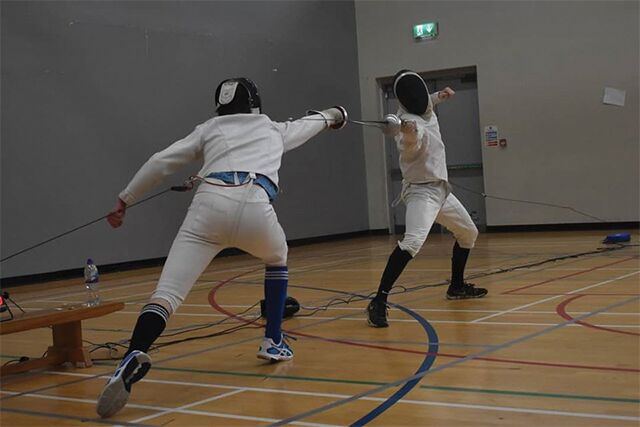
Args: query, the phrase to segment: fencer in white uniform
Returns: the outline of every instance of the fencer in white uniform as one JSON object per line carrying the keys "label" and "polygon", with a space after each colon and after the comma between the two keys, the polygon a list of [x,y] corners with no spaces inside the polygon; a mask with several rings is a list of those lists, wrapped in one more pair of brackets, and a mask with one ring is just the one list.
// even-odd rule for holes
{"label": "fencer in white uniform", "polygon": [[283,153],[298,147],[327,127],[338,129],[346,123],[346,111],[342,107],[310,112],[311,117],[280,123],[261,113],[261,103],[257,88],[251,80],[244,78],[224,80],[216,90],[217,116],[197,126],[191,134],[152,156],[140,169],[119,196],[116,205],[107,218],[112,227],[121,226],[127,206],[137,201],[148,191],[186,164],[199,160],[203,165],[198,175],[201,182],[171,248],[156,288],[148,304],[144,306],[135,326],[127,353],[99,397],[97,411],[100,416],[108,417],[120,410],[127,402],[132,384],[140,380],[150,368],[151,362],[146,352],[163,331],[170,315],[176,311],[200,275],[219,252],[228,247],[239,248],[265,262],[265,308],[267,320],[265,335],[258,352],[258,357],[272,361],[291,360],[293,351],[285,340],[280,328],[284,309],[288,276],[286,237],[271,203],[278,191],[278,173]]}
{"label": "fencer in white uniform", "polygon": [[387,127],[387,134],[394,136],[400,155],[400,166],[403,178],[403,187],[401,198],[406,205],[406,230],[404,236],[390,256],[381,280],[377,294],[368,306],[368,324],[374,327],[387,327],[387,297],[393,285],[408,263],[420,251],[434,222],[441,224],[452,232],[456,240],[453,250],[451,282],[446,294],[447,299],[479,298],[486,295],[487,291],[464,281],[464,270],[470,249],[474,246],[478,234],[478,230],[464,207],[451,192],[448,180],[445,147],[441,136],[437,117],[433,109],[434,105],[452,96],[454,92],[449,88],[434,94],[429,94],[426,83],[418,74],[409,70],[400,70],[394,78],[394,92],[400,104],[397,115],[402,121],[401,127]]}

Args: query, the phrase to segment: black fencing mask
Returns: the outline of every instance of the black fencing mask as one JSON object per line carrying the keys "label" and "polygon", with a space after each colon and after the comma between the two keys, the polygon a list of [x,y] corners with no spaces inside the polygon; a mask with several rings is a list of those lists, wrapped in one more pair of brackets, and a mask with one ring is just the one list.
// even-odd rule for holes
{"label": "black fencing mask", "polygon": [[249,78],[233,78],[222,81],[218,86],[215,93],[215,101],[218,114],[223,115],[245,113],[261,114],[261,101],[257,87]]}
{"label": "black fencing mask", "polygon": [[399,102],[406,111],[412,114],[421,116],[425,114],[429,106],[429,92],[426,84],[422,78],[415,72],[408,70],[401,70],[394,76],[393,90]]}

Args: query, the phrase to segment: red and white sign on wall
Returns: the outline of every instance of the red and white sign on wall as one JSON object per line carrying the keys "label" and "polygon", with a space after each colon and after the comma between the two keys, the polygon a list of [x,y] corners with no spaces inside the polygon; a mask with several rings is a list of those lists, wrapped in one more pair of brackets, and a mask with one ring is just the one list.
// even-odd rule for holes
{"label": "red and white sign on wall", "polygon": [[487,147],[493,147],[498,146],[499,142],[498,132],[498,128],[496,126],[490,125],[485,127],[484,132],[485,139]]}

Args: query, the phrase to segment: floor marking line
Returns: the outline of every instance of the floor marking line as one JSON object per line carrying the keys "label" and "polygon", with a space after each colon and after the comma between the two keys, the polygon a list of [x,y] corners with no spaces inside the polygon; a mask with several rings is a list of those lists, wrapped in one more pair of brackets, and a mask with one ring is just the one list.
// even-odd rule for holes
{"label": "floor marking line", "polygon": [[[153,279],[144,280],[139,282],[122,285],[110,285],[110,281],[119,281],[119,278],[109,279],[104,281],[100,292],[105,292],[113,290],[118,290],[157,283],[160,273],[147,273],[146,275],[154,275]],[[253,271],[254,263],[243,266],[237,266],[211,271],[204,270],[203,275],[215,273],[216,274],[228,272],[246,272]],[[40,298],[41,297],[23,300],[22,302],[43,301],[47,301],[53,298],[68,296],[83,296],[85,291],[68,291],[50,297]],[[370,247],[353,249],[349,249],[332,253],[331,256],[335,256],[337,254],[341,254],[353,252],[360,252],[366,250],[374,250],[389,247],[386,243],[385,245],[377,245]],[[217,282],[225,280],[223,279],[210,279],[206,281],[212,281]],[[151,291],[141,295],[146,295],[151,294]],[[309,257],[303,257],[299,260],[304,260]],[[142,268],[158,268],[162,266]],[[67,301],[55,301],[58,302],[69,302]],[[314,263],[311,267],[315,267]]]}
{"label": "floor marking line", "polygon": [[[206,352],[217,349],[224,348],[235,345],[239,342],[242,343],[251,341],[256,339],[258,337],[251,337],[249,338],[243,339],[236,342],[227,343],[197,351],[180,355],[172,356],[155,362],[156,364],[168,361],[176,360],[182,358]],[[85,378],[80,380],[72,381],[66,384],[57,384],[48,386],[44,386],[36,389],[23,392],[6,397],[0,398],[0,402],[4,401],[30,393],[36,393],[63,386],[85,381],[89,378]],[[245,272],[227,279],[229,281],[258,270],[257,267],[256,269]],[[94,377],[98,377],[107,373],[94,375]]]}
{"label": "floor marking line", "polygon": [[[429,322],[433,324],[467,324],[490,325],[519,326],[547,326],[554,325],[557,323],[527,322],[486,322],[468,321],[446,320],[430,320]],[[315,316],[308,317],[294,317],[293,320],[302,321],[325,320],[356,321],[361,322],[367,319],[364,317],[345,317]],[[209,313],[211,314],[199,313],[179,313],[173,313],[173,316],[198,317],[208,317],[225,318],[230,317],[223,314]],[[611,325],[607,324],[599,325],[599,326],[606,327],[635,328],[640,328],[640,324],[620,325],[615,324]],[[415,321],[410,319],[387,319],[392,323],[415,323]],[[139,312],[118,311],[113,314],[132,314],[139,315]],[[232,317],[228,323],[243,323],[243,321]],[[83,328],[86,330],[93,330],[90,328]],[[552,314],[558,314],[554,312]]]}
{"label": "floor marking line", "polygon": [[[178,410],[166,407],[136,404],[128,404],[127,407],[157,411],[172,411],[178,413],[192,415],[197,415],[211,417],[266,422],[273,422],[278,420],[272,418],[248,416],[224,413],[185,409]],[[90,421],[103,424],[116,425],[124,425],[152,427],[144,424],[135,424],[124,421],[109,420],[97,418],[86,418],[50,413],[41,413],[54,418],[70,419],[84,421]],[[30,393],[23,396],[27,397],[51,400],[67,401],[79,403],[96,404],[96,400],[64,397]],[[298,422],[293,424],[311,427],[339,427],[335,425],[304,422]],[[28,415],[40,415],[35,411],[3,408],[2,411],[25,413]],[[5,393],[12,394],[15,392],[0,391],[0,393]]]}
{"label": "floor marking line", "polygon": [[[234,386],[222,384],[214,384],[183,381],[163,380],[157,380],[145,378],[139,382],[144,383],[153,383],[170,385],[189,386],[205,388],[224,389],[230,389],[234,390],[241,389],[252,392],[270,393],[316,397],[333,398],[347,398],[351,396],[339,393],[317,392],[301,391],[282,389]],[[530,410],[535,412],[542,411],[548,412],[552,415],[580,416],[596,418],[609,417],[625,417],[622,416],[561,411],[547,410],[500,406],[489,406],[470,404],[461,404],[436,401],[409,399],[401,399],[399,403],[411,405],[422,405],[452,407],[462,407],[468,409],[484,409],[500,411],[517,412],[529,413]],[[48,374],[68,376],[90,376],[87,374],[47,371]],[[367,401],[382,402],[387,399],[380,397],[372,397],[368,396],[361,399]],[[147,405],[131,404],[127,406],[158,410],[162,408]],[[362,385],[383,385],[387,383],[375,382],[366,382]],[[428,386],[421,386],[421,388],[433,388]],[[636,420],[640,418],[636,417],[630,420]],[[92,403],[96,401],[89,401],[86,403]],[[168,410],[171,408],[164,408],[163,409]]]}
{"label": "floor marking line", "polygon": [[507,295],[521,290],[539,286],[545,284],[553,282],[558,280],[576,276],[579,275],[598,270],[602,268],[621,263],[634,259],[638,257],[634,256],[620,260],[586,269],[565,275],[549,279],[543,281],[502,292],[503,295]]}
{"label": "floor marking line", "polygon": [[[37,417],[58,419],[78,421],[84,423],[88,421],[95,423],[104,424],[113,426],[115,422],[108,420],[104,420],[97,418],[86,418],[69,415],[39,411],[16,408],[10,408],[2,407],[3,412],[13,413],[30,416]],[[121,421],[114,425],[130,426],[139,427],[137,426],[146,427],[154,427],[142,424],[133,424],[125,421]]]}
{"label": "floor marking line", "polygon": [[[194,351],[176,355],[155,361],[154,365],[190,357],[250,342],[259,340],[264,335],[262,334],[238,340]],[[0,398],[0,402],[8,400],[26,394],[40,392],[64,386],[82,382],[83,382],[92,378],[84,378],[79,380],[71,381],[61,384],[57,384],[46,386],[31,390],[19,393],[16,395]],[[295,330],[300,330],[327,323],[340,318],[348,316],[349,315],[339,316],[334,319],[326,320],[321,320],[317,322],[292,329]],[[229,278],[226,281],[232,282],[245,275],[263,268],[262,266],[256,269],[251,270]],[[91,376],[96,378],[102,375],[106,375],[111,374],[111,371]]]}
{"label": "floor marking line", "polygon": [[[404,383],[408,380],[422,378],[426,376],[463,363],[494,352],[498,350],[504,349],[539,336],[549,333],[562,328],[568,324],[584,319],[640,299],[640,297],[633,297],[580,316],[573,320],[560,323],[554,326],[513,339],[499,345],[467,356],[463,358],[436,367],[419,375],[405,378],[354,395],[348,398],[322,406],[286,419],[273,424],[273,426],[285,425],[295,421],[315,415],[364,397],[386,390]],[[640,419],[635,416],[633,420]]]}
{"label": "floor marking line", "polygon": [[[411,311],[422,313],[501,313],[503,310],[483,310],[463,309],[439,308],[411,308]],[[328,307],[326,311],[360,311],[364,310],[364,306],[358,307]],[[535,310],[519,310],[515,314],[558,314],[554,311]],[[618,313],[602,313],[603,316],[640,316],[640,312],[620,312]],[[252,306],[248,304],[220,304],[220,307],[227,308],[248,308]],[[180,308],[187,307],[211,308],[211,304],[180,304]],[[124,305],[146,305],[142,302],[128,302]],[[518,296],[523,295],[566,295],[564,294],[530,294],[518,294]],[[580,294],[586,296],[597,296],[595,295],[612,296],[609,294]],[[635,296],[639,294],[616,294],[613,296]],[[572,311],[572,313],[579,314],[588,313],[585,311]],[[388,311],[400,311],[390,306]],[[121,310],[117,313],[123,313]],[[204,315],[209,313],[200,313]]]}
{"label": "floor marking line", "polygon": [[[216,346],[197,351],[176,356],[161,361],[165,361],[178,359],[208,352],[217,350],[218,349],[236,345],[253,340],[257,340],[257,337],[251,337],[251,338],[240,340],[220,346]],[[55,388],[63,385],[55,385],[51,387],[45,387],[48,389]],[[319,324],[327,322],[323,321],[322,322],[318,322]],[[304,327],[312,326],[313,325],[308,325]],[[234,270],[237,271],[237,268]],[[234,280],[233,278],[230,280]]]}
{"label": "floor marking line", "polygon": [[182,410],[197,406],[217,400],[244,392],[247,389],[239,389],[204,399],[172,409],[142,417],[132,421],[134,423],[138,423],[162,416]]}
{"label": "floor marking line", "polygon": [[[115,425],[114,421],[102,419],[98,417],[91,418],[89,417],[84,417],[39,411],[17,408],[10,408],[2,407],[2,412],[12,412],[30,416],[38,416],[46,418],[62,419],[79,421],[83,423],[89,421],[101,424]],[[24,397],[40,398],[49,400],[70,401],[80,403],[96,403],[96,401],[91,401],[87,399],[66,398],[62,397],[41,395],[33,395],[29,394]],[[121,421],[116,424],[127,426],[149,426],[144,424],[138,424],[131,422]],[[19,393],[4,390],[0,390],[0,393],[5,394],[14,395]]]}
{"label": "floor marking line", "polygon": [[[623,334],[635,336],[640,336],[640,334],[635,332],[625,331],[608,327],[601,325],[596,325],[588,322],[582,321],[576,321],[577,325],[593,329],[605,331],[615,333]],[[584,295],[576,295],[569,298],[560,303],[557,307],[557,314],[561,317],[566,320],[573,320],[574,318],[566,312],[566,307],[570,302],[583,296]]]}
{"label": "floor marking line", "polygon": [[[395,307],[412,316],[423,328],[427,335],[428,345],[428,350],[425,358],[414,375],[420,374],[429,370],[435,361],[439,350],[439,338],[436,331],[430,323],[420,315],[401,305],[390,303],[390,305]],[[354,424],[359,426],[368,424],[395,404],[413,389],[419,382],[419,380],[413,380],[405,383],[402,387],[387,398],[378,406],[357,420]]]}
{"label": "floor marking line", "polygon": [[[387,409],[391,407],[401,397],[409,390],[414,387],[417,382],[407,382],[401,389],[372,411],[355,421],[351,426],[360,426],[366,424],[378,416]],[[212,288],[209,294],[209,301],[213,308],[222,313],[226,314],[231,317],[244,320],[245,324],[252,324],[257,323],[256,320],[247,320],[235,314],[224,309],[218,305],[215,297],[218,290],[222,288],[225,284],[218,284]],[[327,338],[301,333],[294,334],[292,335],[321,339],[326,341],[361,346],[379,348],[395,351],[406,351],[406,350],[387,348],[379,346],[354,343],[343,340]],[[414,374],[414,378],[420,378],[426,374],[429,370],[424,370]],[[489,348],[483,352],[489,353],[501,347],[496,345],[495,348]],[[329,292],[348,293],[348,292],[337,291],[329,289],[324,289]],[[300,286],[295,287],[306,289],[314,289],[314,287]],[[463,360],[470,356],[466,356],[459,360]],[[407,390],[404,390],[409,386],[411,387]],[[631,273],[633,274],[640,273],[639,272]],[[276,425],[280,425],[278,422]]]}
{"label": "floor marking line", "polygon": [[[496,313],[489,315],[481,317],[472,321],[472,323],[476,323],[519,310],[523,308],[527,308],[536,305],[559,298],[564,295],[557,295],[546,298],[530,303]],[[568,292],[568,294],[574,294],[582,291],[600,286],[620,280],[640,273],[640,271],[634,271],[634,272],[603,281],[587,286]]]}
{"label": "floor marking line", "polygon": [[[427,372],[432,366],[438,354],[438,336],[434,328],[422,316],[399,304],[389,304],[413,317],[424,330],[427,336],[429,347],[428,351],[424,353],[425,357],[414,375],[418,375]],[[389,397],[381,404],[363,416],[357,421],[358,425],[364,425],[376,418],[396,403],[409,392],[418,384],[419,380],[412,380],[407,382]],[[254,320],[248,320],[237,314],[231,312],[221,307],[216,300],[216,294],[226,283],[222,283],[213,287],[209,293],[208,298],[209,302],[214,309],[228,316],[242,321],[247,324],[253,324],[258,323]],[[314,338],[322,338],[317,336],[298,332],[287,331],[283,329],[283,332],[288,332],[294,335],[304,336]]]}
{"label": "floor marking line", "polygon": [[[267,374],[248,372],[207,370],[194,368],[155,367],[154,370],[170,372],[240,377],[283,380],[294,381],[357,385],[385,385],[383,381],[353,380],[341,378],[309,377],[275,374]],[[482,393],[550,398],[582,400],[606,401],[620,403],[640,403],[640,399],[623,398],[602,396],[578,395],[555,393],[530,392],[513,390],[487,389],[456,387],[420,385],[420,389],[474,393]],[[305,395],[325,397],[333,397],[318,394],[314,392],[300,391],[293,391],[285,389],[277,389],[235,386],[223,384],[200,383],[180,381],[162,380],[157,380],[145,378],[141,381],[156,383],[193,386],[209,388],[237,389],[242,388],[247,391],[281,393],[298,395]],[[46,371],[45,373],[53,375],[91,377],[91,374],[86,374],[66,372]],[[99,378],[108,378],[108,376],[103,376]],[[108,366],[116,366],[112,364]]]}
{"label": "floor marking line", "polygon": [[[457,313],[496,313],[501,311],[499,310],[464,309],[457,309],[415,308],[411,308],[412,311],[419,312],[434,312]],[[360,307],[328,307],[327,310],[350,311],[362,311],[364,306]],[[624,315],[633,316],[640,316],[640,312],[619,312],[615,313],[602,313],[602,315],[620,316]],[[540,311],[535,310],[531,311],[518,311],[518,314],[557,314],[556,311]],[[226,308],[248,308],[252,305],[246,304],[220,304],[221,307]],[[180,307],[192,307],[211,308],[210,304],[188,304],[184,303]],[[144,305],[144,303],[125,303],[128,305]],[[588,313],[583,311],[574,311],[571,313],[580,314]],[[400,311],[392,307],[390,307],[390,311]]]}

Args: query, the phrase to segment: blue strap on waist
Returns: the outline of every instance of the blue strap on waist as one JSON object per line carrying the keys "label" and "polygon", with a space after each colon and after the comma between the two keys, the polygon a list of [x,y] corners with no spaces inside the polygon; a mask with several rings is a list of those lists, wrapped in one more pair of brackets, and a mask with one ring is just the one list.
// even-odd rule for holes
{"label": "blue strap on waist", "polygon": [[[239,183],[244,183],[247,179],[250,173],[246,172],[215,172],[207,175],[206,178],[217,179],[227,184],[236,184],[235,177],[237,176]],[[255,184],[256,184],[263,188],[267,194],[271,203],[276,199],[278,192],[277,186],[267,177],[260,174],[256,174]]]}

